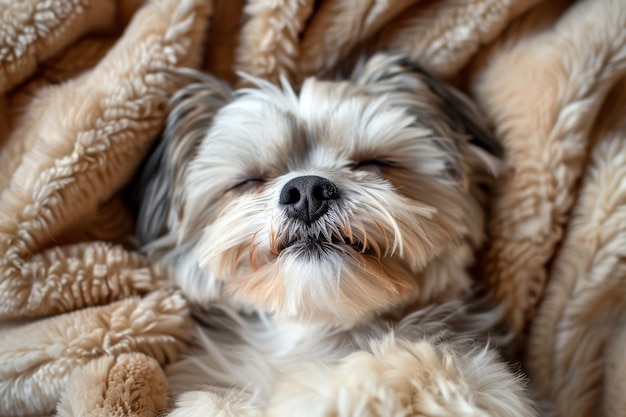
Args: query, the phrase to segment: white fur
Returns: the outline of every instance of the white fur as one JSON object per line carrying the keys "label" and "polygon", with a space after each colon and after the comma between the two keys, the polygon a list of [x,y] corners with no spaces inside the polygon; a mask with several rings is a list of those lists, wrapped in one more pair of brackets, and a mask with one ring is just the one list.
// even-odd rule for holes
{"label": "white fur", "polygon": [[456,320],[464,320],[464,306],[456,301],[414,312],[397,323],[395,332],[389,330],[390,323],[381,319],[344,329],[326,324],[315,324],[298,321],[277,323],[267,318],[247,319],[226,307],[212,315],[209,327],[198,327],[199,347],[197,354],[167,368],[173,396],[179,398],[172,416],[262,416],[411,416],[416,415],[439,416],[531,416],[535,414],[524,392],[524,383],[520,376],[515,376],[486,343],[480,341],[480,334],[491,318],[481,317],[463,333],[457,333],[452,323]]}
{"label": "white fur", "polygon": [[[205,324],[198,327],[198,353],[170,368],[170,380],[174,392],[183,392],[172,416],[283,416],[414,415],[529,416],[533,414],[519,381],[480,339],[488,333],[496,314],[474,314],[461,302],[470,296],[471,281],[466,270],[483,238],[484,188],[492,182],[496,161],[487,151],[494,149],[480,116],[466,98],[397,57],[378,55],[361,65],[347,81],[306,80],[298,91],[251,78],[256,87],[234,92],[208,78],[182,91],[171,116],[153,176],[140,213],[140,236],[156,236],[162,227],[168,231],[157,240],[147,242],[149,254],[170,270],[191,301],[209,310],[199,314]],[[290,179],[312,174],[331,182],[337,191],[323,215],[309,225],[290,215],[278,198]],[[167,209],[157,208],[166,196]]]}

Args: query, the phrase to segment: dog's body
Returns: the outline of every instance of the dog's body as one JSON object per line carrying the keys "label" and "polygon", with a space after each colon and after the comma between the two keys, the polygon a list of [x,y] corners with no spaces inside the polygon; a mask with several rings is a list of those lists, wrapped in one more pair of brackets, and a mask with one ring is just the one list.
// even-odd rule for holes
{"label": "dog's body", "polygon": [[171,269],[173,277],[192,303],[211,308],[199,333],[203,352],[172,367],[172,385],[192,389],[195,382],[204,385],[180,397],[175,415],[378,416],[529,416],[534,414],[520,382],[484,343],[496,314],[472,312],[466,301],[471,294],[471,281],[466,271],[483,237],[485,193],[493,179],[499,149],[469,101],[397,56],[378,54],[343,81],[306,80],[297,93],[285,84],[281,88],[256,80],[257,88],[232,92],[227,86],[205,76],[176,96],[163,142],[147,166],[139,222],[139,235],[152,257]]}

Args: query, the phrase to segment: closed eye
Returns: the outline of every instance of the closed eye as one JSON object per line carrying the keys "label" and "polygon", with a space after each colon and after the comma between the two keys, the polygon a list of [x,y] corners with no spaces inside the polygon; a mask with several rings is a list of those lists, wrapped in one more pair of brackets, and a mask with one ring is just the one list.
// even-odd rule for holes
{"label": "closed eye", "polygon": [[351,168],[356,170],[360,169],[379,168],[388,167],[399,167],[399,164],[395,163],[395,162],[383,159],[370,159],[368,160],[358,161],[353,164]]}
{"label": "closed eye", "polygon": [[247,178],[237,183],[226,190],[226,192],[237,190],[240,191],[247,191],[253,188],[256,188],[267,181],[263,178]]}

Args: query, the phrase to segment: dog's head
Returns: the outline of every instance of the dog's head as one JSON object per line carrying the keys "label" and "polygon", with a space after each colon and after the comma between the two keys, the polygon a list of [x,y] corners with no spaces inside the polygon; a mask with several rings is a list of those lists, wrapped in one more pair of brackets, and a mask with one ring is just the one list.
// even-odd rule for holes
{"label": "dog's head", "polygon": [[283,316],[331,320],[340,323],[353,322],[409,301],[425,303],[458,297],[468,289],[469,281],[463,270],[471,262],[473,249],[481,242],[483,225],[482,188],[491,181],[499,146],[489,135],[478,113],[466,98],[397,56],[377,55],[356,69],[352,76],[343,81],[306,80],[298,91],[252,79],[257,87],[232,92],[227,86],[205,75],[178,94],[161,145],[148,165],[139,224],[140,237],[164,263],[170,263],[179,284],[192,300],[203,302],[223,293]]}

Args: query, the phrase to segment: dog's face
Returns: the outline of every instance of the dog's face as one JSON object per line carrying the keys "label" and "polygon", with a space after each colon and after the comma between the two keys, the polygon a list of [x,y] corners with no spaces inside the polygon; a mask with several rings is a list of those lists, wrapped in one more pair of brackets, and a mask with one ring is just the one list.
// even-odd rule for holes
{"label": "dog's face", "polygon": [[[457,296],[469,286],[465,274],[425,272],[454,266],[467,267],[471,250],[481,241],[483,221],[479,187],[485,183],[492,159],[484,149],[492,151],[497,147],[484,131],[467,102],[449,90],[444,90],[425,74],[407,67],[397,58],[381,55],[373,58],[348,81],[306,80],[297,94],[287,86],[277,87],[258,81],[258,88],[231,93],[222,86],[212,88],[221,92],[202,96],[211,109],[204,112],[205,121],[190,129],[190,113],[198,94],[189,94],[172,113],[170,130],[178,148],[188,147],[181,167],[168,170],[178,176],[168,197],[175,200],[168,220],[171,231],[190,253],[183,262],[195,262],[206,278],[220,280],[225,292],[281,316],[330,320],[340,323],[354,322],[411,300],[426,302]],[[164,154],[173,156],[178,152],[173,148]],[[191,148],[184,140],[196,142]]]}

